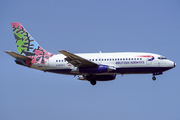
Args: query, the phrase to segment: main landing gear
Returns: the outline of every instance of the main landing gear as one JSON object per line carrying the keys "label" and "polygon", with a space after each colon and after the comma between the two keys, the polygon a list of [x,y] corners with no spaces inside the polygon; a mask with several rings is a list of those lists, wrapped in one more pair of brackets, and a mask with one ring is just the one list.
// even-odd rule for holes
{"label": "main landing gear", "polygon": [[92,84],[90,85],[96,85],[96,80],[95,75],[89,74],[91,75],[86,76],[88,81]]}
{"label": "main landing gear", "polygon": [[96,80],[90,80],[90,82],[92,85],[96,85]]}

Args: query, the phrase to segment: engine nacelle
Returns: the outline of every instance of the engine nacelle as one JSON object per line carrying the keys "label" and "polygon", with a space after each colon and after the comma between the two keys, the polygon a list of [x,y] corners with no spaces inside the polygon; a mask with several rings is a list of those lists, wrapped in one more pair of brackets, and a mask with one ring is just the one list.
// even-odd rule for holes
{"label": "engine nacelle", "polygon": [[87,74],[96,73],[105,73],[109,71],[107,70],[109,70],[107,65],[100,65],[99,67],[95,68],[79,68],[79,73],[89,73]]}

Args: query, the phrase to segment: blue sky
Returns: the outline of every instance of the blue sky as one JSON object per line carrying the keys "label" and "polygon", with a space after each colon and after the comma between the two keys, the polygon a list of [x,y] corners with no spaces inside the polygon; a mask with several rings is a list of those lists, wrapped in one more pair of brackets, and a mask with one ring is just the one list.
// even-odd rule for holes
{"label": "blue sky", "polygon": [[[180,0],[139,0],[135,1],[127,0],[93,0],[89,1],[81,0],[71,0],[67,1],[57,0],[48,1],[26,0],[17,0],[15,1],[7,0],[5,1],[0,1],[0,10],[1,20],[0,36],[1,40],[0,51],[1,58],[0,67],[1,74],[0,85],[0,119],[3,120],[41,120],[39,119],[47,120],[51,119],[56,120],[62,119],[67,120],[103,120],[117,120],[121,119],[126,120],[153,120],[167,120],[171,119],[176,120],[180,120],[180,87],[179,60],[180,58],[178,54],[180,50]],[[95,53],[100,51],[105,52],[148,52],[160,54],[177,63],[176,68],[172,69],[157,77],[157,81],[151,81],[152,74],[144,75],[124,75],[122,78],[119,74],[114,81],[102,82],[97,82],[97,86],[93,86],[88,82],[77,80],[77,77],[42,72],[37,70],[30,69],[22,66],[16,65],[13,58],[5,53],[4,50],[11,50],[18,53],[10,24],[12,22],[20,22],[43,48],[50,52],[58,54],[58,50],[66,50],[73,53]]]}

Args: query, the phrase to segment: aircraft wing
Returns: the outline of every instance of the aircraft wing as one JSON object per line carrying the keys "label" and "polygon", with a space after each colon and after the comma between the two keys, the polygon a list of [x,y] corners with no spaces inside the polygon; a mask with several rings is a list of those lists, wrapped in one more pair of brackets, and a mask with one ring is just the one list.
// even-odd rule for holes
{"label": "aircraft wing", "polygon": [[11,56],[17,59],[26,60],[31,60],[31,58],[25,56],[11,51],[3,51],[5,52]]}
{"label": "aircraft wing", "polygon": [[76,55],[63,50],[62,51],[58,51],[61,53],[66,56],[68,56],[64,59],[76,67],[98,67],[99,65],[86,59]]}

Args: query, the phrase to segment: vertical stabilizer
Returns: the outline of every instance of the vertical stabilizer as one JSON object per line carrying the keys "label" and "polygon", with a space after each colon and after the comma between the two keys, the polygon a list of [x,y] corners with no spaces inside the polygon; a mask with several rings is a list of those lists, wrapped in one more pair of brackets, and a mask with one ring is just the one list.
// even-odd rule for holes
{"label": "vertical stabilizer", "polygon": [[45,64],[45,60],[47,60],[54,55],[50,53],[45,50],[41,47],[39,45],[27,31],[20,23],[11,23],[11,27],[12,27],[15,39],[17,45],[18,51],[19,54],[24,55],[32,59],[31,61],[26,61],[26,65],[27,63],[29,67],[30,66],[34,63],[36,63]]}
{"label": "vertical stabilizer", "polygon": [[41,48],[38,44],[33,38],[25,29],[20,23],[11,23],[11,24],[13,31],[17,46],[19,54],[27,55],[26,52],[30,52],[33,53],[33,50],[38,48],[39,47]]}

